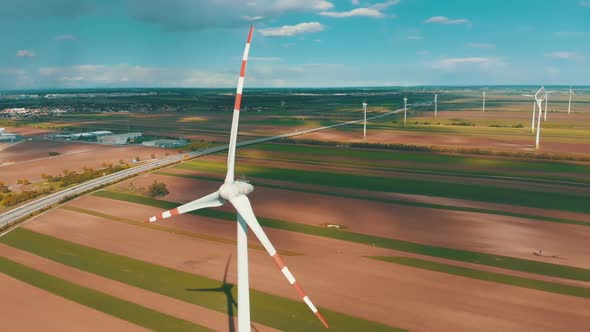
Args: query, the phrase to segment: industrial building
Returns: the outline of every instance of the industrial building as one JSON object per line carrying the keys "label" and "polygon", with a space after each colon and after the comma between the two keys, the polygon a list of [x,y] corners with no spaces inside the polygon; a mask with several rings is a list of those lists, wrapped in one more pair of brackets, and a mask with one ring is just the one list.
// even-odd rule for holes
{"label": "industrial building", "polygon": [[122,145],[131,143],[135,143],[138,139],[142,137],[142,132],[131,132],[129,133],[119,134],[115,134],[105,135],[97,137],[98,142],[103,144]]}
{"label": "industrial building", "polygon": [[159,140],[148,141],[141,143],[145,146],[153,146],[163,148],[179,148],[184,146],[188,144],[187,140],[182,139],[178,140],[168,139],[157,139]]}
{"label": "industrial building", "polygon": [[58,139],[75,140],[96,141],[101,137],[109,135],[112,135],[113,133],[109,131],[95,131],[91,132],[87,132],[70,134],[60,134],[53,136]]}
{"label": "industrial building", "polygon": [[23,137],[20,135],[6,132],[5,129],[6,128],[0,128],[0,142],[14,142],[22,139]]}

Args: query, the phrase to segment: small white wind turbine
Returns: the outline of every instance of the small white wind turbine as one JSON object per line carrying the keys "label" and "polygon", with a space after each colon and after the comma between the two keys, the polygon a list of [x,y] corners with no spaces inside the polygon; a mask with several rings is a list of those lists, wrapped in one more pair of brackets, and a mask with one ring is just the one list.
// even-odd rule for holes
{"label": "small white wind turbine", "polygon": [[[534,133],[535,131],[535,116],[537,103],[535,99],[535,95],[522,94],[522,96],[533,98],[533,108],[531,124],[531,132]],[[541,111],[542,110],[538,111],[541,112]]]}
{"label": "small white wind turbine", "polygon": [[486,96],[486,91],[483,91],[483,98],[482,111],[485,112],[485,108]]}
{"label": "small white wind turbine", "polygon": [[404,122],[404,126],[406,125],[407,115],[407,99],[408,101],[407,97],[404,97]]}
{"label": "small white wind turbine", "polygon": [[254,213],[247,195],[253,192],[254,188],[250,183],[235,179],[234,172],[236,147],[240,109],[247,61],[254,27],[251,27],[249,33],[244,53],[238,82],[231,127],[227,166],[227,172],[224,183],[217,191],[198,199],[150,218],[151,222],[205,208],[220,206],[228,202],[237,210],[237,227],[238,303],[238,332],[251,332],[249,291],[247,231],[249,227],[261,243],[264,248],[274,261],[288,281],[294,288],[302,299],[327,329],[329,327],[327,322],[305,293],[288,268],[259,223]]}
{"label": "small white wind turbine", "polygon": [[534,97],[536,102],[539,109],[536,135],[535,148],[539,150],[540,138],[541,125],[542,105],[543,101],[547,101],[548,92],[543,88],[545,87],[541,87],[537,92]]}
{"label": "small white wind turbine", "polygon": [[435,117],[437,117],[437,104],[438,94],[434,93],[434,107]]}
{"label": "small white wind turbine", "polygon": [[364,100],[362,104],[363,108],[364,116],[364,121],[363,136],[365,140],[366,138],[366,128],[367,122],[366,124],[367,118],[367,109],[368,103],[367,105],[366,100]]}
{"label": "small white wind turbine", "polygon": [[572,95],[576,95],[575,94],[572,89],[572,86],[570,86],[569,93],[568,110],[568,116],[571,112],[571,105]]}
{"label": "small white wind turbine", "polygon": [[554,93],[556,92],[554,91],[545,91],[546,96],[545,101],[544,119],[544,121],[547,121],[548,103],[548,100],[549,94]]}

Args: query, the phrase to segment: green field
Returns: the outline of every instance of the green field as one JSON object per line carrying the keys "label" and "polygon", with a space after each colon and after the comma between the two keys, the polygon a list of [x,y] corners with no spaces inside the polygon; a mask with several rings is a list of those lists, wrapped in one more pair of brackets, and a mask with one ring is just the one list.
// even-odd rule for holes
{"label": "green field", "polygon": [[94,309],[130,322],[154,331],[190,331],[194,332],[203,331],[211,331],[206,328],[181,319],[176,318],[130,302],[111,296],[107,294],[66,281],[25,266],[0,256],[0,272],[36,287]]}
{"label": "green field", "polygon": [[[365,190],[444,197],[514,205],[575,212],[590,213],[590,205],[586,204],[590,198],[590,193],[583,195],[576,195],[557,193],[532,191],[512,188],[508,189],[484,185],[440,182],[436,181],[404,178],[385,178],[376,176],[314,171],[310,170],[292,170],[280,168],[246,165],[238,163],[235,174],[246,174],[253,179],[259,178],[273,180],[283,180],[287,179],[291,182]],[[176,168],[194,171],[207,172],[220,174],[225,172],[225,163],[201,159],[177,165]]]}
{"label": "green field", "polygon": [[475,279],[505,284],[513,286],[538,290],[548,292],[585,298],[590,298],[590,288],[586,288],[539,280],[480,270],[441,263],[424,260],[416,258],[406,257],[384,256],[372,257],[371,258],[383,261],[412,267],[460,276]]}
{"label": "green field", "polygon": [[[416,243],[335,229],[283,221],[258,216],[258,220],[262,226],[274,228],[357,243],[429,256],[503,268],[507,269],[575,280],[590,281],[590,269],[574,267],[504,256],[469,251],[421,244]],[[100,191],[92,194],[101,197],[120,200],[168,209],[177,207],[180,203],[158,200],[146,197],[106,191]],[[206,209],[192,212],[191,214],[235,222],[235,214],[228,212],[212,209]]]}
{"label": "green field", "polygon": [[590,176],[590,167],[586,164],[559,162],[552,162],[533,160],[524,160],[501,158],[486,156],[470,156],[447,154],[432,152],[416,152],[377,150],[354,148],[343,148],[319,146],[287,144],[267,143],[253,146],[246,149],[241,149],[237,155],[260,152],[268,152],[271,157],[289,155],[295,161],[303,160],[316,161],[326,161],[327,157],[338,157],[338,165],[343,161],[352,165],[366,165],[381,161],[397,163],[412,163],[411,168],[434,170],[454,170],[458,168],[468,168],[469,172],[485,174],[504,175],[515,175],[514,171],[527,171],[525,175],[519,174],[520,176],[529,177],[539,176],[543,173],[554,173],[560,176],[567,173],[568,177],[581,176]]}
{"label": "green field", "polygon": [[[563,223],[584,226],[590,226],[590,222],[560,218],[529,214],[511,212],[507,211],[478,208],[456,206],[435,204],[419,202],[408,200],[394,199],[378,197],[368,197],[365,195],[358,195],[332,191],[328,189],[315,188],[298,188],[295,186],[287,186],[275,185],[262,182],[257,182],[256,187],[265,187],[293,191],[320,194],[328,195],[345,198],[349,198],[394,204],[445,210],[479,213],[491,214],[521,218],[531,219],[537,221],[541,221]],[[213,179],[209,176],[204,176],[174,173],[158,171],[153,174],[194,179],[204,181],[224,181],[221,177],[218,179]]]}
{"label": "green field", "polygon": [[[208,308],[220,312],[227,313],[227,306],[225,294],[216,292],[201,293],[188,290],[194,288],[215,288],[220,286],[219,281],[118,255],[44,235],[24,229],[19,228],[0,239],[0,242],[11,246],[72,267],[157,293]],[[324,331],[325,329],[302,301],[295,301],[251,289],[252,317],[253,321],[284,331]],[[324,309],[320,309],[334,330],[341,331],[396,331],[391,327]],[[273,263],[269,258],[269,264]]]}

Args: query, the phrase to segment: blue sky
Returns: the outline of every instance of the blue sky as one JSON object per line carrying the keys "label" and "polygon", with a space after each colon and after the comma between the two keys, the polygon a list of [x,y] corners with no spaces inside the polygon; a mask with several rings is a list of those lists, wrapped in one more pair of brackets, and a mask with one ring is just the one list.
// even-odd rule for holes
{"label": "blue sky", "polygon": [[252,87],[380,86],[397,85],[590,84],[590,0],[516,0],[512,1],[460,0],[381,0],[375,1],[353,0],[165,0],[74,0],[14,1],[0,0],[0,89],[87,87],[231,87],[235,85],[248,27],[253,23],[256,30],[250,56],[246,85]]}

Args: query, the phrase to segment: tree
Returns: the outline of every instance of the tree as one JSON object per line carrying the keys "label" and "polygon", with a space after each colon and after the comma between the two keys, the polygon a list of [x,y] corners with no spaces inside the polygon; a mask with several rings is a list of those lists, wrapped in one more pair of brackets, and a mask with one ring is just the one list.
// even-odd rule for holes
{"label": "tree", "polygon": [[169,192],[165,183],[154,180],[154,182],[149,186],[148,191],[148,195],[153,198],[157,197],[161,197],[165,196],[169,194]]}
{"label": "tree", "polygon": [[5,193],[3,194],[9,193],[11,192],[9,188],[5,183],[1,182],[0,183],[0,193]]}

